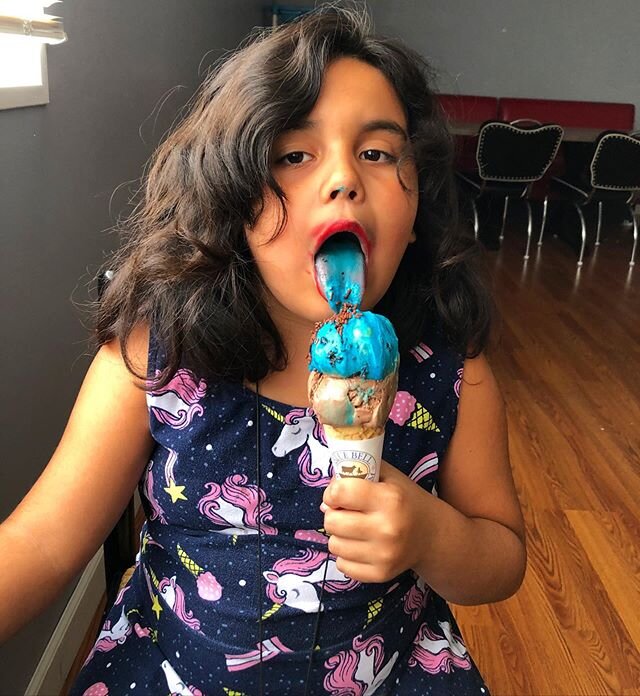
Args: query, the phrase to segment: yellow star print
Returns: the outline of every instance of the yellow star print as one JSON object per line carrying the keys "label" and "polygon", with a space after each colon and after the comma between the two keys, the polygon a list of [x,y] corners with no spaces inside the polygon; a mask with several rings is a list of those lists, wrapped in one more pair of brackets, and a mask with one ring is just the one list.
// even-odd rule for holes
{"label": "yellow star print", "polygon": [[170,486],[164,488],[165,492],[167,492],[171,497],[174,504],[176,503],[178,499],[187,500],[183,493],[185,486],[177,486],[172,478],[170,481]]}
{"label": "yellow star print", "polygon": [[158,596],[154,594],[153,599],[152,611],[156,613],[156,617],[159,621],[160,614],[163,609],[162,608],[159,602]]}

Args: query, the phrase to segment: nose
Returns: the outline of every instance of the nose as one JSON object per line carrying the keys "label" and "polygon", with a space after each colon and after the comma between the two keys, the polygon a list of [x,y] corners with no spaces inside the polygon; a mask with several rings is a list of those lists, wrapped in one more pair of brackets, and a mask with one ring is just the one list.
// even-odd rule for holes
{"label": "nose", "polygon": [[330,193],[330,197],[333,201],[340,196],[344,196],[349,198],[350,200],[354,200],[358,195],[357,191],[355,186],[350,186],[342,184],[332,189]]}
{"label": "nose", "polygon": [[341,156],[333,159],[329,166],[329,172],[325,184],[325,200],[329,201],[334,200],[348,200],[362,202],[364,198],[364,194],[363,185],[358,172],[356,163],[347,160],[347,156]]}

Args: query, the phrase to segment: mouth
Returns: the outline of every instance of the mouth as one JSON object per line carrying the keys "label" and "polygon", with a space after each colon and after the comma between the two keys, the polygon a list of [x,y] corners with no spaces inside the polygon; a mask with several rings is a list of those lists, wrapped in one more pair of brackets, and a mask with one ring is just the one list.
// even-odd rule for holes
{"label": "mouth", "polygon": [[327,300],[334,312],[338,312],[343,305],[348,304],[359,306],[365,291],[369,240],[364,230],[356,221],[336,221],[316,232],[316,248],[313,257],[314,276],[317,290],[322,297]]}
{"label": "mouth", "polygon": [[315,241],[313,256],[315,258],[327,240],[336,235],[341,235],[341,239],[347,239],[351,236],[357,240],[365,260],[365,266],[368,262],[371,243],[367,234],[363,227],[354,220],[338,220],[329,224],[324,224],[316,228],[312,232],[312,236]]}

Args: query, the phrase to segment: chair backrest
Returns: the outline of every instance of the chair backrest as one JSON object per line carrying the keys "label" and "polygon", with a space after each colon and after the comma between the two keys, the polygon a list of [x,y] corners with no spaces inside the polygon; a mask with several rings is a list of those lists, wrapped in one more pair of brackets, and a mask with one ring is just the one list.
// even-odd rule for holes
{"label": "chair backrest", "polygon": [[482,126],[479,133],[477,154],[478,171],[481,179],[502,182],[533,182],[542,178],[555,157],[563,136],[563,130],[560,126],[552,124],[529,128],[525,128],[499,121],[490,121]]}
{"label": "chair backrest", "polygon": [[620,133],[603,133],[599,139],[591,163],[591,185],[595,188],[613,191],[629,192],[640,190],[640,138]]}
{"label": "chair backrest", "polygon": [[547,123],[556,123],[564,127],[585,128],[608,130],[630,131],[634,128],[635,105],[630,103],[598,102],[540,99],[500,98],[497,119],[510,122],[516,119],[525,118],[530,118]]}
{"label": "chair backrest", "polygon": [[481,123],[498,118],[497,114],[498,108],[498,99],[494,97],[490,97],[470,95],[438,94],[438,100],[443,110],[451,122],[455,121],[463,123]]}

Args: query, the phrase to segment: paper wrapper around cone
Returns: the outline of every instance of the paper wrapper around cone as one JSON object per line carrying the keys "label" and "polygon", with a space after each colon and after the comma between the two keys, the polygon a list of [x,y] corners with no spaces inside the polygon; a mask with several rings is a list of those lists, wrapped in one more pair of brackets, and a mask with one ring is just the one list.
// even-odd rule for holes
{"label": "paper wrapper around cone", "polygon": [[[361,478],[373,481],[379,481],[385,425],[392,407],[397,389],[398,376],[397,370],[382,380],[368,380],[357,377],[343,378],[312,371],[309,378],[309,393],[310,403],[323,427],[335,475],[339,478]],[[343,424],[352,421],[352,426]]]}
{"label": "paper wrapper around cone", "polygon": [[[329,426],[323,426],[335,477],[340,478],[359,478],[374,481],[379,481],[384,439],[384,429],[379,435],[366,439],[362,439],[362,434],[348,433],[353,438],[345,439],[337,435],[337,430]],[[349,430],[343,427],[342,431]]]}

